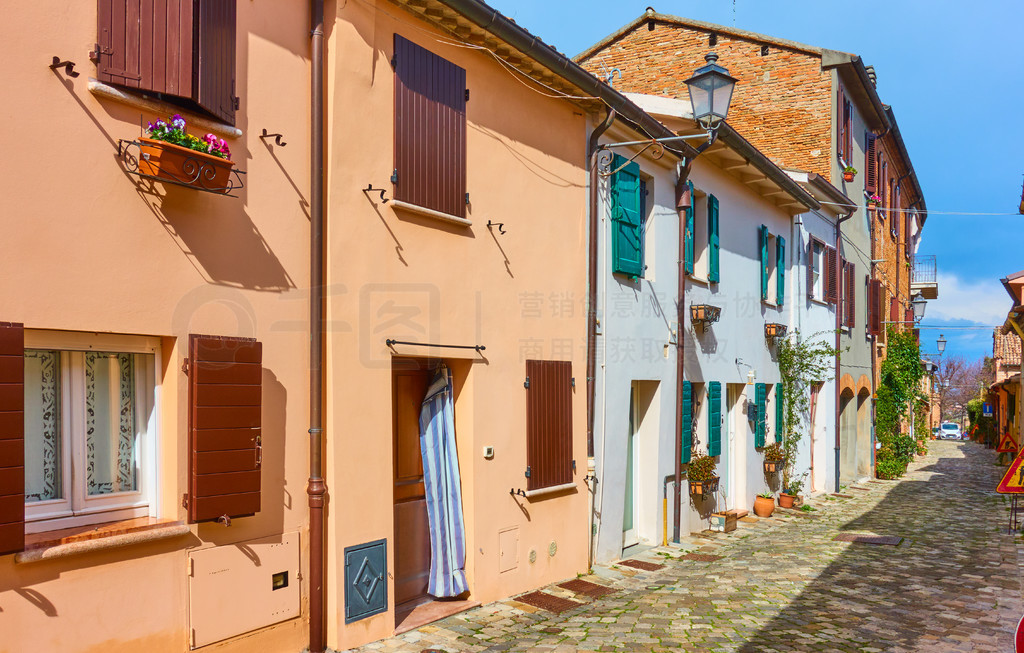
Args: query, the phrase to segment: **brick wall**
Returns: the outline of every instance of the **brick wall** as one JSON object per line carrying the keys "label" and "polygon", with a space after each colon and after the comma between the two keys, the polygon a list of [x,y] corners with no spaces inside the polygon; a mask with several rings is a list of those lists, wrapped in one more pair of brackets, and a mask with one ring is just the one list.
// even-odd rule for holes
{"label": "brick wall", "polygon": [[820,57],[814,53],[783,49],[771,44],[767,56],[761,56],[761,42],[717,33],[717,45],[709,46],[709,32],[682,26],[659,23],[652,32],[643,24],[580,62],[589,71],[601,77],[613,69],[620,69],[622,76],[614,81],[615,88],[622,91],[689,99],[684,81],[705,63],[704,55],[712,50],[719,55],[719,62],[738,80],[728,120],[739,132],[778,165],[817,173],[831,180],[835,141],[832,135],[832,86],[830,72],[822,70]]}

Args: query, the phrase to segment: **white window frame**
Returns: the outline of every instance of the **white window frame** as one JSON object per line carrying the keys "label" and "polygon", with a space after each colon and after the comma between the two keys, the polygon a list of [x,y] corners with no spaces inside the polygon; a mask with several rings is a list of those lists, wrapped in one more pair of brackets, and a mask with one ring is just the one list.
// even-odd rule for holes
{"label": "white window frame", "polygon": [[826,245],[820,240],[811,236],[811,259],[808,264],[811,265],[814,272],[814,281],[811,293],[811,298],[820,303],[826,303],[824,299],[824,288],[825,276],[824,271]]}
{"label": "white window frame", "polygon": [[693,240],[694,248],[694,259],[693,272],[688,275],[692,280],[704,283],[709,283],[709,273],[708,275],[710,257],[709,253],[708,206],[708,194],[695,188],[691,200],[693,207],[694,221],[694,235]]}
{"label": "white window frame", "polygon": [[[155,517],[158,500],[156,449],[159,441],[161,357],[159,338],[110,334],[32,330],[25,329],[25,349],[57,350],[60,354],[61,382],[62,485],[64,498],[25,503],[26,534],[148,516]],[[136,396],[149,399],[145,405],[140,401],[136,401],[136,413],[142,423],[143,412],[151,400],[152,406],[139,441],[139,491],[113,493],[89,497],[85,485],[86,454],[85,437],[85,353],[90,351],[148,355],[135,357]]]}

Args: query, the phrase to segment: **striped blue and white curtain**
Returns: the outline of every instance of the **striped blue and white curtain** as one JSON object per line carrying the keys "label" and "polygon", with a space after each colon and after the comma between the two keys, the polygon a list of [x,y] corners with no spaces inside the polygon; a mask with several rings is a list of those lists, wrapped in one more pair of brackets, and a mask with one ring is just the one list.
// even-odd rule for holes
{"label": "striped blue and white curtain", "polygon": [[420,441],[423,464],[426,499],[430,536],[431,558],[428,593],[436,597],[454,597],[469,589],[465,573],[465,531],[454,424],[453,397],[450,371],[443,365],[436,371],[422,404],[420,416]]}

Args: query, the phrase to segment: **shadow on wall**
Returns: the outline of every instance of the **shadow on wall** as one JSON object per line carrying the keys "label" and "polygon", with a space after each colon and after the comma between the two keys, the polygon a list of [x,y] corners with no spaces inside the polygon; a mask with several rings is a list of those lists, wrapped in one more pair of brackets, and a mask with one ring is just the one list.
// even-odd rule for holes
{"label": "shadow on wall", "polygon": [[[144,179],[125,172],[126,183],[132,183],[144,205],[161,223],[189,261],[207,283],[262,291],[283,292],[296,286],[246,211],[244,201],[244,188],[239,198],[228,198]],[[112,163],[125,171],[124,162],[117,156],[119,138],[132,139],[138,135],[135,126],[140,118],[138,110],[119,104],[104,101],[100,105],[107,115],[124,125],[124,132],[115,136],[108,132],[79,95],[88,92],[82,83],[76,88],[74,80],[64,78],[55,72],[59,81],[110,145]],[[241,168],[250,155],[238,144],[233,158]],[[300,193],[300,203],[306,202]]]}
{"label": "shadow on wall", "polygon": [[[993,454],[974,444],[960,445],[967,458],[944,458],[922,470],[934,474],[929,480],[915,480],[896,483],[886,497],[870,511],[840,527],[842,531],[907,537],[898,547],[851,544],[790,603],[739,650],[745,653],[758,653],[767,649],[792,650],[795,633],[823,633],[838,629],[847,647],[873,646],[887,650],[915,650],[925,644],[955,646],[962,643],[964,625],[978,624],[974,633],[1000,638],[992,650],[1011,650],[1013,628],[1021,614],[1020,584],[1015,574],[1005,574],[1008,568],[1016,569],[1016,545],[1012,536],[1005,535],[1004,498],[992,492],[1003,469],[991,466]],[[804,553],[784,550],[785,564],[795,569],[812,565],[815,548],[807,547]],[[825,641],[804,635],[803,644],[823,645]],[[837,546],[829,540],[822,540],[820,547]],[[944,639],[957,631],[957,639]],[[949,499],[955,486],[956,500]]]}

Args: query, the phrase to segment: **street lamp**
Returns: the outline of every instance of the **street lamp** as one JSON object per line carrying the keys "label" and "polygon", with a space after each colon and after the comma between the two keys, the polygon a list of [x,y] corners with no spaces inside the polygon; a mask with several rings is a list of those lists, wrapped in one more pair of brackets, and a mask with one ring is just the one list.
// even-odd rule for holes
{"label": "street lamp", "polygon": [[940,356],[942,355],[945,349],[947,342],[943,334],[939,334],[941,335],[937,341],[937,346]]}
{"label": "street lamp", "polygon": [[923,319],[927,302],[921,293],[919,292],[912,298],[911,302],[913,309],[915,322],[919,322]]}
{"label": "street lamp", "polygon": [[705,57],[706,65],[698,69],[691,78],[685,80],[692,105],[693,118],[709,132],[715,130],[726,117],[728,112],[734,87],[738,80],[729,75],[729,70],[717,64],[718,56],[714,53],[708,53]]}

